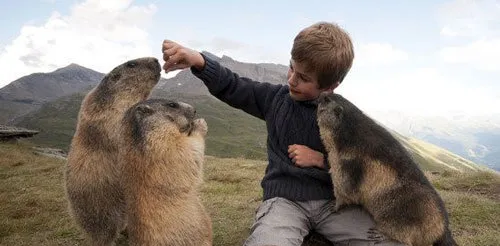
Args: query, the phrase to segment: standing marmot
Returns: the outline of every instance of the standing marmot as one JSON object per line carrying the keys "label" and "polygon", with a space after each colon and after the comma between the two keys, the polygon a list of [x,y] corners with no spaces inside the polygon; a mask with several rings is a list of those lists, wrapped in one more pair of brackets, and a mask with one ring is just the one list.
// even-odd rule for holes
{"label": "standing marmot", "polygon": [[323,93],[318,100],[318,123],[322,140],[328,153],[337,205],[336,209],[349,204],[360,204],[373,216],[377,229],[389,237],[410,246],[439,245],[456,245],[448,226],[448,217],[443,201],[406,150],[389,132],[366,115],[341,95],[330,93]]}
{"label": "standing marmot", "polygon": [[199,191],[202,180],[205,145],[205,138],[207,131],[207,125],[204,119],[195,119],[195,109],[188,104],[164,99],[151,99],[140,103],[127,111],[122,122],[120,161],[123,165],[123,183],[127,206],[128,222],[127,229],[131,246],[140,246],[154,245],[161,246],[207,246],[212,245],[212,231],[211,220],[200,200]]}
{"label": "standing marmot", "polygon": [[118,66],[108,73],[96,87],[86,95],[81,106],[75,133],[72,140],[67,162],[65,177],[65,186],[71,212],[76,221],[90,237],[92,245],[112,245],[119,231],[124,229],[126,219],[124,215],[125,204],[122,190],[119,185],[120,170],[117,160],[119,147],[118,142],[118,130],[125,111],[131,106],[148,97],[152,89],[157,83],[160,77],[161,68],[157,58],[142,58],[128,61]]}

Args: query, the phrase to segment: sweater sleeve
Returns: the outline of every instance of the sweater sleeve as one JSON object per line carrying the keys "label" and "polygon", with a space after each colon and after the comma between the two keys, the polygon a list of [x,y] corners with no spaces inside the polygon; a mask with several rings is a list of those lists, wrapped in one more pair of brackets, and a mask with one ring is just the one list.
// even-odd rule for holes
{"label": "sweater sleeve", "polygon": [[202,80],[207,87],[210,93],[220,100],[231,106],[242,110],[252,115],[264,120],[272,104],[271,102],[274,96],[282,86],[264,82],[257,82],[245,77],[242,77],[221,65],[216,61],[202,54],[205,60],[205,67],[201,70],[192,67],[191,72],[197,77]]}

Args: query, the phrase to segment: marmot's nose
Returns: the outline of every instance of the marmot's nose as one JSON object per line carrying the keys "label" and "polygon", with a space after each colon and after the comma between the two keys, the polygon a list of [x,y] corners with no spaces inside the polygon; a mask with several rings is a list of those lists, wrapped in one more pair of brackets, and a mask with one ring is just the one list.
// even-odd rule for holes
{"label": "marmot's nose", "polygon": [[323,93],[321,95],[320,93],[319,102],[322,103],[328,103],[332,101],[330,97],[327,95],[329,94]]}
{"label": "marmot's nose", "polygon": [[161,66],[157,58],[151,57],[148,62],[148,66],[152,69],[157,71],[161,71]]}

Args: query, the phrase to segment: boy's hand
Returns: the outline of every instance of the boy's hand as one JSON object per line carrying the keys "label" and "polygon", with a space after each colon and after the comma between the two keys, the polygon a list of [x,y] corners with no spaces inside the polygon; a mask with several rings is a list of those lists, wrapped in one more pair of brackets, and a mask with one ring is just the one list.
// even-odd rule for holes
{"label": "boy's hand", "polygon": [[164,40],[162,46],[163,59],[165,62],[163,68],[167,73],[174,70],[188,68],[192,66],[199,70],[203,69],[205,65],[205,61],[199,52],[182,46],[175,42],[168,40]]}
{"label": "boy's hand", "polygon": [[311,149],[309,147],[302,145],[295,144],[293,145],[289,145],[288,150],[289,156],[295,164],[296,165],[300,167],[313,167],[324,168],[324,157],[322,153]]}

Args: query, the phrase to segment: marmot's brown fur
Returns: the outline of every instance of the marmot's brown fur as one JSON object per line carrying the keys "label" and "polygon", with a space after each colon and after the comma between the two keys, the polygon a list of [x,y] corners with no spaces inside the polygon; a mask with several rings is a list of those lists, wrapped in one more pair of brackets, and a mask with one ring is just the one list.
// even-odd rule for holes
{"label": "marmot's brown fur", "polygon": [[119,147],[118,142],[118,130],[125,111],[130,107],[138,102],[147,98],[160,77],[161,68],[157,58],[148,57],[128,61],[116,67],[104,77],[96,87],[88,93],[81,104],[75,133],[72,140],[68,157],[65,176],[65,186],[71,213],[78,224],[88,235],[92,245],[112,245],[119,232],[124,229],[126,222],[123,192],[119,185],[120,168],[117,161]]}
{"label": "marmot's brown fur", "polygon": [[322,140],[328,153],[328,160],[331,167],[330,172],[332,176],[337,209],[350,204],[360,204],[373,216],[378,231],[395,240],[410,246],[447,245],[456,245],[449,229],[448,215],[443,202],[439,195],[407,151],[396,138],[391,135],[388,131],[366,115],[353,104],[339,94],[323,93],[318,100],[317,118]]}
{"label": "marmot's brown fur", "polygon": [[128,222],[127,228],[130,245],[136,246],[159,245],[186,246],[190,245],[203,246],[212,245],[212,229],[211,220],[202,203],[199,196],[199,190],[203,180],[203,169],[205,145],[205,137],[207,133],[207,125],[204,119],[195,119],[195,109],[190,105],[185,103],[163,99],[150,99],[133,106],[126,114],[122,123],[122,138],[120,154],[120,161],[123,165],[123,181],[127,206]]}

